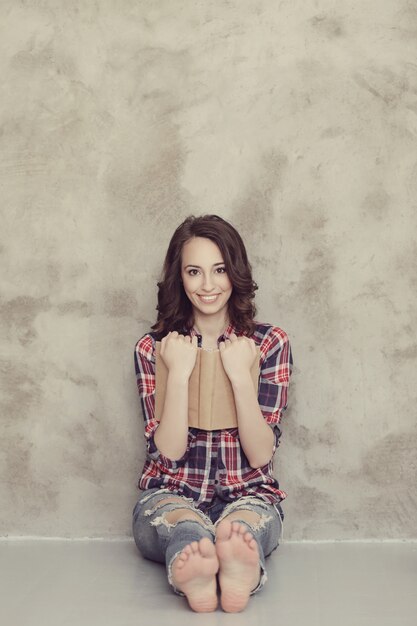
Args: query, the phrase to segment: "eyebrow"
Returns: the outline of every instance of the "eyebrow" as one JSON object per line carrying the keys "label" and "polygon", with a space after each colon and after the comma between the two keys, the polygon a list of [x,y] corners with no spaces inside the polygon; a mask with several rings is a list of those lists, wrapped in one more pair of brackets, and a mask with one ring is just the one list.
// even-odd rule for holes
{"label": "eyebrow", "polygon": [[[184,270],[185,269],[192,267],[192,268],[203,269],[200,266],[196,265],[188,264],[190,265],[185,266]],[[214,267],[222,265],[226,265],[225,264],[224,262],[221,262],[213,264],[213,268]]]}

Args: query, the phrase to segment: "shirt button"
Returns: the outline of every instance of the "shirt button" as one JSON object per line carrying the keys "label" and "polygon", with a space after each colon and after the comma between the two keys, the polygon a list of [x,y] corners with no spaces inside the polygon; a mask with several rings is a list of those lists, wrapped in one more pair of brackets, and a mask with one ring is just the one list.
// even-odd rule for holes
{"label": "shirt button", "polygon": [[217,479],[213,482],[216,484],[218,484],[219,481]]}

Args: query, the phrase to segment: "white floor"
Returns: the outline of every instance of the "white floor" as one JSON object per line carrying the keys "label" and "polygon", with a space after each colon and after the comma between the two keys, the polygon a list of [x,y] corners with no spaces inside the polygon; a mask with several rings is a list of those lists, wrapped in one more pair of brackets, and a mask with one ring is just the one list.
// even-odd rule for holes
{"label": "white floor", "polygon": [[225,614],[220,609],[210,614],[196,614],[189,609],[185,599],[173,594],[166,583],[164,566],[141,559],[133,541],[58,541],[20,540],[0,540],[0,625],[8,626],[135,626],[152,624],[170,626],[238,624],[242,626],[269,624],[291,626],[417,626],[417,543],[283,543],[267,561],[269,579],[263,590],[251,599],[247,609],[241,614]]}

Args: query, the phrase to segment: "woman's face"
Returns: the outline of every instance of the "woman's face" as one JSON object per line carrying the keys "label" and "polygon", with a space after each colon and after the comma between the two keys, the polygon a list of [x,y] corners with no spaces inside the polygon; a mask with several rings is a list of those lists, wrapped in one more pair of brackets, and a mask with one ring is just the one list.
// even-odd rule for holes
{"label": "woman's face", "polygon": [[222,311],[226,314],[227,304],[232,292],[232,285],[227,275],[223,258],[219,248],[212,240],[202,237],[194,237],[185,243],[182,250],[181,275],[185,292],[192,304],[194,309],[205,315],[217,314]]}

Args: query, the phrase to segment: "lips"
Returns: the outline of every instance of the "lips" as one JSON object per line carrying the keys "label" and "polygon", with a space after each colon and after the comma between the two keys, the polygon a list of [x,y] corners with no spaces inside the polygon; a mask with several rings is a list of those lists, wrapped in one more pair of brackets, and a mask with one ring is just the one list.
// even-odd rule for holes
{"label": "lips", "polygon": [[199,299],[203,302],[206,303],[211,303],[216,301],[220,294],[216,294],[208,296],[205,296],[198,294]]}

